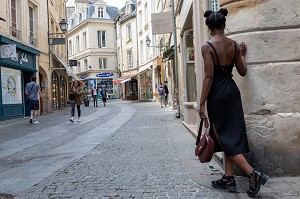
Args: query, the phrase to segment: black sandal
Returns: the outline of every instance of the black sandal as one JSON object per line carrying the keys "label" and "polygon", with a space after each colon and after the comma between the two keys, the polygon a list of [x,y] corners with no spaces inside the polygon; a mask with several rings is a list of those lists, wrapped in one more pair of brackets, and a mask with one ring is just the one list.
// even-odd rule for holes
{"label": "black sandal", "polygon": [[230,192],[234,192],[238,191],[236,189],[236,183],[234,177],[235,176],[226,176],[224,175],[221,179],[214,181],[212,181],[212,187],[220,189],[226,189]]}
{"label": "black sandal", "polygon": [[247,191],[248,196],[250,197],[254,197],[260,190],[261,185],[265,185],[265,184],[269,178],[270,177],[262,173],[256,172],[258,171],[254,171],[248,176],[249,180],[249,189]]}

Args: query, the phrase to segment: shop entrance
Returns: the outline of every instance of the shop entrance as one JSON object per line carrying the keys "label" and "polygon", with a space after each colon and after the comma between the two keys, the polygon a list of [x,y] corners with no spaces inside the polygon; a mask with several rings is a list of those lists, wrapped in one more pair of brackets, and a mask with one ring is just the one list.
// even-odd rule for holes
{"label": "shop entrance", "polygon": [[126,82],[125,88],[126,90],[126,100],[138,100],[138,81],[135,79],[131,79],[131,81]]}

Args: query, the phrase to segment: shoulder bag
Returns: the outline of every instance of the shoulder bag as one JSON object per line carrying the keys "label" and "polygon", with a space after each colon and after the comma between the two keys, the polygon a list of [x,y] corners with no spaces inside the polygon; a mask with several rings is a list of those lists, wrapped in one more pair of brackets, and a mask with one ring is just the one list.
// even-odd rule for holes
{"label": "shoulder bag", "polygon": [[201,135],[203,124],[203,119],[201,119],[200,125],[196,142],[195,154],[199,159],[201,163],[203,163],[210,162],[214,153],[214,142],[209,133],[206,133],[206,132],[202,135]]}
{"label": "shoulder bag", "polygon": [[25,103],[28,104],[30,103],[29,97],[33,88],[35,84],[36,83],[34,83],[31,88],[30,92],[28,94],[25,98]]}

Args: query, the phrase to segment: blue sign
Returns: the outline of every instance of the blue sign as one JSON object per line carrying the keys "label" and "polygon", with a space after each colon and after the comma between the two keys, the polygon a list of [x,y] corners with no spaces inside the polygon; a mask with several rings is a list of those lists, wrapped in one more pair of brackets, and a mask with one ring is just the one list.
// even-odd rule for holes
{"label": "blue sign", "polygon": [[80,77],[80,79],[84,79],[88,77],[88,75],[86,74],[82,74]]}
{"label": "blue sign", "polygon": [[97,74],[96,77],[101,77],[104,78],[111,77],[115,74],[109,73],[100,73],[102,74]]}

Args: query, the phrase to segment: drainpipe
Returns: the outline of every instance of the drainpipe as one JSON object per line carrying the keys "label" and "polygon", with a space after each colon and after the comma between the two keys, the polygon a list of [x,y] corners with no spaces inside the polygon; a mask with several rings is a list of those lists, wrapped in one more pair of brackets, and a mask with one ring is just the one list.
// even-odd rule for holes
{"label": "drainpipe", "polygon": [[174,98],[175,103],[177,111],[176,112],[176,117],[179,118],[180,118],[180,114],[179,99],[179,93],[178,88],[179,90],[178,82],[179,84],[178,78],[178,74],[177,53],[177,35],[176,24],[176,20],[175,5],[174,0],[171,0],[172,6],[173,24],[173,30],[174,48],[174,63],[175,75]]}

